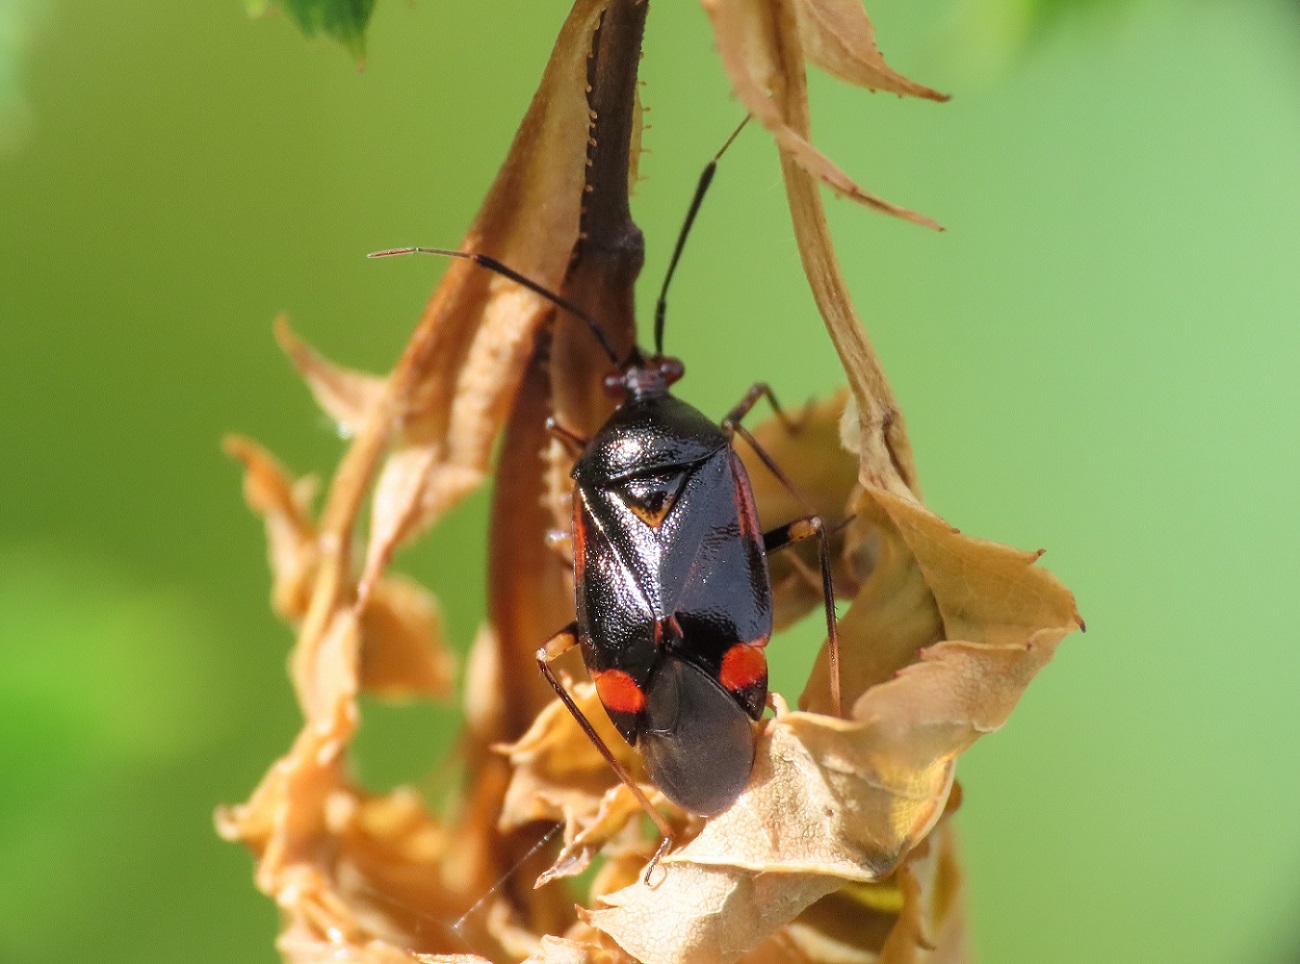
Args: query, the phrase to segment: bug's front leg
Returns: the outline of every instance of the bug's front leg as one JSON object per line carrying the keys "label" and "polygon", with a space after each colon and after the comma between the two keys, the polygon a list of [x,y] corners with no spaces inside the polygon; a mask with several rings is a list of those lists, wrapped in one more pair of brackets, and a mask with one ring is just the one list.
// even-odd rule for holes
{"label": "bug's front leg", "polygon": [[563,426],[553,417],[547,417],[545,428],[549,433],[564,444],[571,457],[576,458],[584,451],[590,441]]}

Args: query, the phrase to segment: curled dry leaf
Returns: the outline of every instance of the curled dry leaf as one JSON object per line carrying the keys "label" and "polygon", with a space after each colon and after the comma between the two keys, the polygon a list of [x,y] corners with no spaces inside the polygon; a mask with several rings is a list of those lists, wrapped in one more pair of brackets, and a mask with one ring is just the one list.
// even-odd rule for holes
{"label": "curled dry leaf", "polygon": [[316,352],[292,330],[286,317],[281,316],[276,319],[274,330],[277,340],[306,382],[318,405],[338,425],[342,436],[352,436],[364,425],[378,405],[384,392],[385,380],[377,376],[337,366]]}
{"label": "curled dry leaf", "polygon": [[224,451],[244,464],[244,497],[251,509],[263,518],[266,529],[269,559],[273,579],[272,604],[275,612],[286,620],[298,620],[305,612],[318,558],[315,526],[310,516],[310,503],[316,489],[316,481],[310,477],[295,482],[272,455],[250,440],[231,435],[223,443]]}
{"label": "curled dry leaf", "polygon": [[836,878],[805,875],[796,878],[694,865],[674,866],[654,888],[640,882],[603,898],[598,909],[581,912],[584,920],[610,935],[635,958],[649,964],[672,961],[688,964],[735,961],[817,899],[838,889],[844,883]]}
{"label": "curled dry leaf", "polygon": [[[379,582],[367,607],[361,612],[359,688],[378,696],[397,699],[419,696],[448,696],[455,663],[445,644],[438,605],[433,595],[409,579],[392,574]],[[308,509],[317,484],[311,477],[294,481],[271,455],[249,440],[231,436],[225,442],[226,451],[245,465],[245,500],[265,520],[273,579],[273,606],[284,619],[297,622],[304,616],[319,557],[316,528]]]}
{"label": "curled dry leaf", "polygon": [[587,941],[558,937],[547,936],[542,939],[542,945],[538,952],[528,958],[525,964],[635,964],[626,955],[617,950],[600,946],[595,940]]}
{"label": "curled dry leaf", "polygon": [[455,666],[444,640],[440,610],[433,594],[414,581],[390,574],[378,582],[361,616],[364,645],[361,652],[360,681],[364,691],[390,699],[407,699],[418,696],[443,697],[450,695]]}
{"label": "curled dry leaf", "polygon": [[218,811],[217,828],[225,838],[244,842],[258,857],[257,883],[278,902],[285,920],[278,947],[293,964],[344,959],[376,964],[414,961],[417,950],[493,946],[476,921],[458,930],[451,926],[483,889],[476,867],[487,858],[477,850],[474,835],[443,828],[409,789],[379,796],[364,793],[350,784],[342,752],[355,732],[359,622],[343,610],[315,647],[295,652],[291,667],[307,721],[289,753],[275,764],[247,803]]}
{"label": "curled dry leaf", "polygon": [[771,132],[783,154],[833,190],[878,211],[933,228],[940,227],[932,219],[889,202],[863,189],[813,146],[806,131],[797,125],[798,110],[791,107],[790,92],[793,88],[803,100],[802,111],[807,110],[804,52],[800,42],[801,30],[810,38],[815,58],[832,73],[868,87],[942,100],[942,95],[906,80],[888,68],[876,49],[865,13],[857,18],[846,13],[846,2],[817,0],[702,0],[713,26],[721,59],[735,92],[747,110]]}
{"label": "curled dry leaf", "polygon": [[[549,302],[530,291],[463,261],[451,263],[390,379],[377,416],[398,432],[398,442],[378,478],[362,585],[363,597],[399,543],[427,526],[484,481],[494,441],[507,416],[533,348],[537,328],[553,310]],[[502,167],[462,245],[464,250],[492,255],[542,286],[558,291],[578,235],[586,172],[585,148],[590,122],[586,88],[591,39],[608,0],[579,0],[565,23],[537,93]]]}
{"label": "curled dry leaf", "polygon": [[889,882],[848,885],[812,904],[809,908],[744,958],[745,964],[781,964],[816,960],[828,964],[955,964],[966,959],[961,896],[962,880],[951,822],[943,820]]}
{"label": "curled dry leaf", "polygon": [[946,101],[948,96],[900,75],[886,64],[875,42],[874,29],[860,0],[793,0],[800,39],[809,61],[828,73],[842,80],[871,90],[884,91],[938,101]]}

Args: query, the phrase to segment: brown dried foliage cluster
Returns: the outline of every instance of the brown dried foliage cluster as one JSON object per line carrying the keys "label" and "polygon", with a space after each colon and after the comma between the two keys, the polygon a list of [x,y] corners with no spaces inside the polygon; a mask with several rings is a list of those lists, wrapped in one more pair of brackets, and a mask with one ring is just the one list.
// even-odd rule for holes
{"label": "brown dried foliage cluster", "polygon": [[[608,412],[597,386],[606,364],[585,332],[529,291],[463,262],[452,262],[393,371],[378,378],[324,361],[281,323],[276,333],[323,409],[353,437],[316,513],[311,484],[292,477],[253,442],[232,438],[227,449],[245,465],[245,497],[267,524],[276,611],[298,630],[290,670],[305,725],[247,802],[218,813],[219,832],[255,853],[257,884],[282,910],[281,951],[290,962],[522,959],[537,961],[956,961],[964,959],[960,872],[947,815],[956,807],[955,760],[980,735],[999,728],[1062,637],[1081,625],[1071,594],[1028,554],[963,535],[923,506],[901,414],[846,293],[824,220],[819,184],[889,214],[930,222],[868,194],[810,144],[805,61],[867,88],[942,100],[884,65],[859,0],[704,0],[735,95],[776,139],[805,270],[848,379],[849,390],[812,408],[796,434],[771,421],[756,434],[825,516],[853,520],[835,539],[845,718],[830,717],[824,650],[795,712],[781,702],[763,728],[752,783],[731,809],[708,821],[678,812],[648,782],[642,786],[678,829],[678,843],[652,887],[639,878],[653,847],[636,804],[535,673],[535,647],[572,616],[571,572],[544,536],[568,518],[567,463],[558,445],[545,449],[544,418],[554,410],[573,428],[591,430]],[[622,348],[631,343],[631,284],[639,267],[639,239],[626,216],[626,181],[636,157],[635,64],[645,7],[631,0],[576,0],[512,150],[462,247],[492,254],[534,280],[593,307]],[[454,675],[432,593],[387,568],[393,553],[486,480],[493,443],[504,433],[490,548],[489,618],[474,644],[464,680],[466,787],[456,816],[437,820],[412,790],[374,795],[355,783],[347,763],[362,691],[396,699],[448,696]],[[794,553],[771,560],[779,626],[819,604],[813,561]],[[773,523],[801,514],[787,492],[756,464],[752,470],[761,517]],[[582,909],[555,879],[580,872],[603,853]],[[529,855],[540,820],[563,823],[563,848]],[[590,719],[606,724],[588,683],[572,684]],[[639,777],[637,756],[605,725],[605,738]]]}

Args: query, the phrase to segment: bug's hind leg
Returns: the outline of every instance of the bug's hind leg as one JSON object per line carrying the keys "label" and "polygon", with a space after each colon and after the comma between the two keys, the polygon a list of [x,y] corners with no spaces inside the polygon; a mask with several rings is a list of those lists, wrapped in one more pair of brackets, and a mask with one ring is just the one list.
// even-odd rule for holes
{"label": "bug's hind leg", "polygon": [[584,714],[550,667],[550,662],[567,652],[577,643],[577,625],[576,620],[560,630],[537,650],[536,659],[541,672],[580,727],[619,778],[628,788],[662,835],[660,845],[646,868],[643,879],[649,885],[651,875],[665,852],[669,849],[674,841],[674,834],[668,822],[654,807]]}

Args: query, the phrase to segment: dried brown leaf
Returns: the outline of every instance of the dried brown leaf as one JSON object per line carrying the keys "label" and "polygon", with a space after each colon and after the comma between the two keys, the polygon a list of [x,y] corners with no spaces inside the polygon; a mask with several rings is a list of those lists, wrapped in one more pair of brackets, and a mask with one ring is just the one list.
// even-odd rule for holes
{"label": "dried brown leaf", "polygon": [[[606,859],[595,875],[588,893],[588,904],[597,906],[602,898],[614,892],[633,885],[642,878],[646,867],[646,855],[644,850],[625,848],[606,853]],[[578,926],[590,927],[584,923]]]}
{"label": "dried brown leaf", "polygon": [[[795,151],[783,150],[782,167],[799,251],[810,288],[847,377],[857,421],[857,434],[849,448],[859,456],[859,480],[864,483],[920,499],[920,489],[904,424],[883,369],[856,314],[834,250],[816,178]],[[806,76],[802,69],[787,71],[784,84],[773,91],[773,99],[782,117],[799,137],[807,138],[810,126]],[[799,63],[802,54],[795,31],[786,30],[772,35],[773,57],[783,63]]]}
{"label": "dried brown leaf", "polygon": [[891,873],[911,843],[920,840],[941,815],[952,778],[951,762],[928,768],[905,768],[877,744],[873,726],[813,714],[788,713],[769,724],[748,789],[732,807],[711,821],[689,845],[664,859],[670,866],[685,862],[757,872],[838,877],[845,881],[873,882]]}
{"label": "dried brown leaf", "polygon": [[[428,526],[484,479],[493,442],[506,417],[530,355],[537,328],[553,309],[544,298],[466,262],[451,263],[390,381],[381,412],[401,429],[399,442],[380,475],[376,491],[362,585],[372,585],[397,544]],[[590,120],[586,91],[590,40],[608,0],[578,0],[562,30],[538,90],[507,157],[461,249],[489,254],[541,285],[558,291],[578,235],[586,172],[585,148]]]}
{"label": "dried brown leaf", "polygon": [[954,964],[966,960],[961,895],[962,884],[951,823],[945,819],[889,880],[880,883],[848,885],[816,902],[744,959],[745,964],[782,964],[787,961],[816,961],[826,964],[899,964],[903,961]]}
{"label": "dried brown leaf", "polygon": [[885,91],[944,102],[948,96],[900,75],[886,64],[875,42],[874,29],[860,0],[793,0],[798,21],[800,40],[809,60],[823,70],[844,81],[873,90]]}
{"label": "dried brown leaf", "polygon": [[497,722],[505,712],[503,679],[499,648],[494,630],[488,624],[480,627],[467,656],[464,678],[462,704],[465,716],[466,729],[478,739],[491,741]]}
{"label": "dried brown leaf", "polygon": [[[857,487],[857,461],[838,444],[840,422],[848,392],[842,391],[823,401],[815,401],[792,413],[793,427],[781,418],[770,418],[753,429],[754,438],[779,466],[797,490],[797,496],[772,473],[745,442],[738,442],[738,450],[747,467],[761,521],[769,528],[815,512],[829,528],[834,583],[837,599],[851,598],[873,566],[876,547],[858,528],[843,525],[853,512],[849,502]],[[767,557],[773,592],[775,628],[781,630],[824,603],[818,540],[809,539]]]}
{"label": "dried brown leaf", "polygon": [[745,964],[784,960],[817,961],[823,964],[878,964],[880,951],[897,925],[902,904],[902,894],[892,882],[849,885],[817,901],[744,959]]}
{"label": "dried brown leaf", "polygon": [[274,329],[275,335],[281,346],[305,380],[319,406],[339,427],[341,434],[348,436],[354,435],[365,423],[379,403],[385,389],[385,378],[335,365],[316,352],[292,330],[285,316],[276,318]]}
{"label": "dried brown leaf", "polygon": [[408,699],[419,696],[445,697],[450,691],[456,663],[445,643],[440,610],[434,596],[412,580],[391,574],[378,582],[362,613],[360,683],[364,690],[389,699]]}
{"label": "dried brown leaf", "polygon": [[814,901],[841,886],[843,881],[828,877],[767,874],[684,864],[673,866],[653,887],[642,881],[602,898],[597,909],[579,912],[584,920],[610,935],[626,951],[647,964],[721,964],[738,959]]}
{"label": "dried brown leaf", "polygon": [[[849,535],[869,549],[870,567],[851,598],[849,607],[839,621],[841,652],[839,674],[843,705],[849,707],[872,686],[890,679],[898,670],[915,660],[922,649],[945,638],[941,613],[915,555],[875,500],[859,493],[848,509],[853,515]],[[803,708],[819,712],[829,712],[828,655],[824,648],[816,663],[800,702]]]}
{"label": "dried brown leaf", "polygon": [[743,957],[747,964],[776,964],[812,960],[834,964],[875,964],[879,962],[957,962],[965,959],[960,897],[961,881],[949,825],[943,825],[887,881],[844,885],[816,875],[759,874],[673,862],[662,882],[651,888],[639,880],[619,892],[596,902],[606,907],[584,914],[584,919],[605,930],[640,959],[650,962],[732,961]]}
{"label": "dried brown leaf", "polygon": [[[573,716],[563,704],[554,699],[537,717],[530,728],[517,742],[497,748],[508,757],[516,772],[534,773],[539,783],[568,788],[570,792],[587,798],[593,811],[603,792],[617,780],[605,760],[591,743]],[[626,765],[635,767],[637,758],[604,713],[593,686],[589,681],[570,685],[570,691],[578,708],[587,716],[599,735]],[[505,818],[516,815],[521,823],[540,818],[541,812],[530,809],[517,811],[507,806]],[[520,806],[534,807],[529,795],[520,793]]]}
{"label": "dried brown leaf", "polygon": [[748,111],[772,133],[782,153],[835,191],[878,211],[933,228],[940,227],[930,218],[893,204],[863,189],[811,144],[807,132],[794,124],[787,91],[792,88],[801,92],[806,110],[804,55],[799,42],[799,25],[793,0],[701,0],[711,20],[722,62],[735,92]]}
{"label": "dried brown leaf", "polygon": [[945,822],[899,871],[896,878],[902,900],[896,924],[881,949],[880,964],[958,964],[967,958],[962,894],[963,879],[956,851],[955,834],[949,821]]}
{"label": "dried brown leaf", "polygon": [[290,622],[300,619],[306,611],[311,582],[315,575],[318,558],[315,526],[310,516],[309,506],[316,489],[316,481],[309,477],[295,482],[271,455],[251,440],[236,436],[228,436],[222,445],[228,454],[242,462],[245,468],[244,485],[245,499],[252,510],[263,517],[266,528],[269,559],[273,579],[272,604],[276,613]]}
{"label": "dried brown leaf", "polygon": [[[617,836],[642,812],[639,803],[615,775],[563,704],[555,700],[540,713],[527,733],[513,744],[498,748],[509,757],[512,773],[502,810],[501,825],[506,830],[541,820],[563,823],[565,846],[539,884],[558,877],[572,876],[582,872],[596,852]],[[639,758],[613,727],[599,702],[592,684],[583,682],[571,688],[576,704],[652,800],[663,799],[655,787],[644,779]]]}
{"label": "dried brown leaf", "polygon": [[[986,721],[992,729],[999,726],[1034,673],[1046,663],[1061,638],[1081,625],[1072,594],[1048,572],[1033,565],[1040,556],[963,535],[913,501],[870,486],[858,497],[856,522],[874,531],[880,547],[876,565],[841,622],[841,682],[846,706],[920,656],[937,673],[940,663],[954,674],[934,681],[925,695],[932,707],[947,687],[969,688],[976,677],[989,677],[994,688],[980,691],[986,710],[998,706],[998,722]],[[827,709],[827,661],[823,651],[800,702],[806,709],[823,712]],[[926,649],[940,640],[953,641]],[[855,707],[853,717],[864,718]]]}
{"label": "dried brown leaf", "polygon": [[354,733],[357,722],[356,697],[359,691],[358,663],[361,643],[357,615],[352,609],[342,609],[335,612],[325,631],[314,637],[309,646],[297,646],[290,657],[290,674],[309,728],[321,742],[321,754],[327,750],[330,758],[339,755]]}
{"label": "dried brown leaf", "polygon": [[331,738],[310,728],[302,733],[290,754],[277,763],[249,802],[218,813],[218,828],[224,837],[243,841],[259,856],[258,885],[280,903],[286,922],[278,945],[288,961],[296,962],[351,960],[380,964],[418,960],[416,951],[459,953],[468,943],[484,943],[486,938],[472,926],[458,929],[451,926],[482,891],[481,875],[473,869],[483,858],[472,835],[448,832],[428,815],[417,795],[408,789],[381,796],[362,795],[343,778],[338,758],[325,752]]}
{"label": "dried brown leaf", "polygon": [[616,952],[612,953],[598,944],[560,937],[547,936],[542,939],[540,949],[526,960],[525,964],[622,964],[628,960],[625,956]]}

